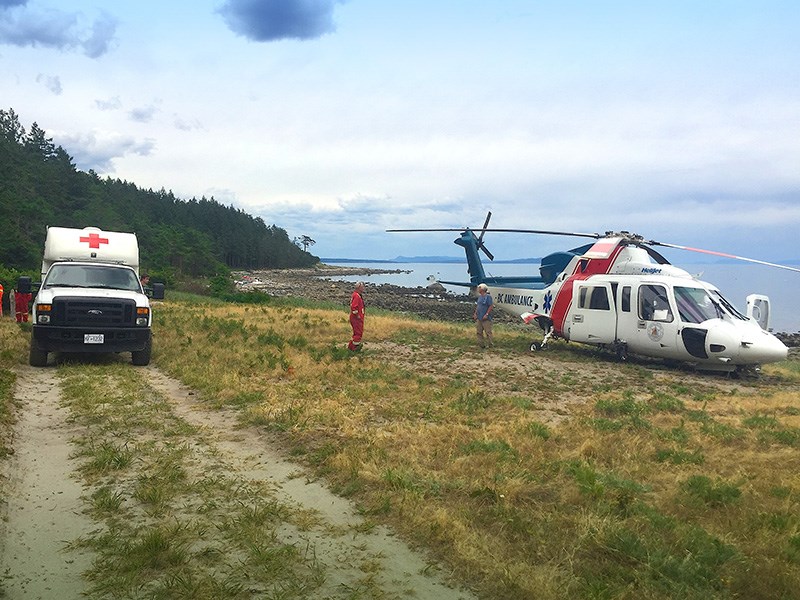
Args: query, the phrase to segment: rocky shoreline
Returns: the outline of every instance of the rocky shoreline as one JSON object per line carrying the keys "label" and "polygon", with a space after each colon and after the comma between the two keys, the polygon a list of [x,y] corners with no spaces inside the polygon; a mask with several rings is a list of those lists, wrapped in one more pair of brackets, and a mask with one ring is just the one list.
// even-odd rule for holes
{"label": "rocky shoreline", "polygon": [[[468,294],[453,294],[436,284],[426,287],[403,287],[385,283],[381,284],[371,284],[366,276],[373,275],[409,272],[401,269],[386,269],[320,265],[312,268],[240,272],[234,273],[238,290],[259,290],[273,296],[281,297],[288,296],[305,298],[348,306],[353,288],[353,283],[336,279],[337,277],[352,276],[365,276],[365,302],[368,308],[373,307],[398,312],[403,312],[437,320],[460,322],[471,321],[474,299]],[[789,347],[800,347],[800,332],[781,332],[774,334]],[[520,325],[519,319],[498,311],[495,316],[496,321]]]}
{"label": "rocky shoreline", "polygon": [[368,309],[375,308],[418,315],[427,318],[451,321],[471,321],[474,300],[467,294],[457,295],[443,289],[420,287],[403,287],[385,283],[375,284],[369,282],[368,275],[408,272],[403,270],[340,267],[323,265],[315,268],[255,271],[235,274],[237,289],[242,291],[257,290],[279,297],[294,296],[348,306],[354,286],[352,282],[336,280],[337,277],[352,276],[364,276],[365,286],[364,300]]}

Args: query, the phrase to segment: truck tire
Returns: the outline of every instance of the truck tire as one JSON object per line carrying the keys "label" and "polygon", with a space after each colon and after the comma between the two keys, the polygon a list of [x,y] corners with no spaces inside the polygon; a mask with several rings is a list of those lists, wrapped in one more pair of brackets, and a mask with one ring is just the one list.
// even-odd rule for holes
{"label": "truck tire", "polygon": [[147,366],[151,359],[152,344],[151,341],[148,341],[146,346],[143,350],[139,351],[134,351],[131,353],[132,359],[132,364],[136,366]]}
{"label": "truck tire", "polygon": [[30,348],[29,357],[29,365],[36,367],[43,367],[47,365],[48,352],[39,349],[32,344],[31,344]]}

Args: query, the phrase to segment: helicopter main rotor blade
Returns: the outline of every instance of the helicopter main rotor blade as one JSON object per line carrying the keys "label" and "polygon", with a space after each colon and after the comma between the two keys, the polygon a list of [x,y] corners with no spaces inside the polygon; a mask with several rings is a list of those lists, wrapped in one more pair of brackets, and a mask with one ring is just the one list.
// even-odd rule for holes
{"label": "helicopter main rotor blade", "polygon": [[[599,239],[606,236],[596,233],[574,232],[568,232],[544,230],[518,229],[494,228],[487,228],[480,231],[489,232],[518,233],[565,236],[576,237],[585,237],[595,239]],[[460,228],[432,228],[410,229],[387,229],[386,232],[462,232],[473,229],[466,227]]]}
{"label": "helicopter main rotor blade", "polygon": [[721,252],[702,249],[650,240],[646,244],[654,245],[706,254],[728,258],[779,268],[796,272],[800,272],[800,268],[797,268],[779,264],[735,255]]}
{"label": "helicopter main rotor blade", "polygon": [[646,245],[642,245],[638,247],[640,247],[644,249],[650,257],[654,259],[657,264],[668,265],[671,263],[658,252],[654,249]]}

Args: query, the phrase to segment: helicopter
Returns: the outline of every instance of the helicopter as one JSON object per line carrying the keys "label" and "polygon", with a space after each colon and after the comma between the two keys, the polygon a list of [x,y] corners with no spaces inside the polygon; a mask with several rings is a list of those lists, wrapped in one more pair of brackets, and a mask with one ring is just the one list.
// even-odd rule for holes
{"label": "helicopter", "polygon": [[[622,361],[628,360],[628,354],[687,363],[700,370],[734,373],[759,370],[761,365],[786,360],[789,350],[770,330],[770,302],[766,295],[752,294],[747,297],[746,314],[741,313],[716,287],[671,264],[653,247],[663,247],[697,252],[800,272],[797,268],[724,253],[650,240],[629,231],[608,231],[602,234],[540,230],[489,228],[490,211],[482,228],[390,229],[386,232],[461,232],[454,243],[464,248],[471,282],[442,281],[438,283],[475,288],[481,282],[487,285],[497,308],[520,318],[526,324],[537,324],[543,332],[543,340],[530,345],[530,351],[545,350],[551,340],[558,339],[597,346],[612,351]],[[483,240],[487,232],[537,234],[591,238],[592,242],[564,251],[555,252],[542,258],[538,276],[486,276],[479,252],[494,260]]]}

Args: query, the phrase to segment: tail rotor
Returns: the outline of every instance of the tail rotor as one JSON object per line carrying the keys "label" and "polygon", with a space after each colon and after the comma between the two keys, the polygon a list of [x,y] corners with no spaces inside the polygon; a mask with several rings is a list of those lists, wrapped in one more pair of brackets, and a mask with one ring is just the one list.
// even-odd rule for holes
{"label": "tail rotor", "polygon": [[486,247],[483,242],[483,238],[486,231],[492,215],[491,211],[489,211],[484,224],[477,239],[477,246],[479,250],[483,251],[486,256],[492,261],[494,260],[494,256]]}

